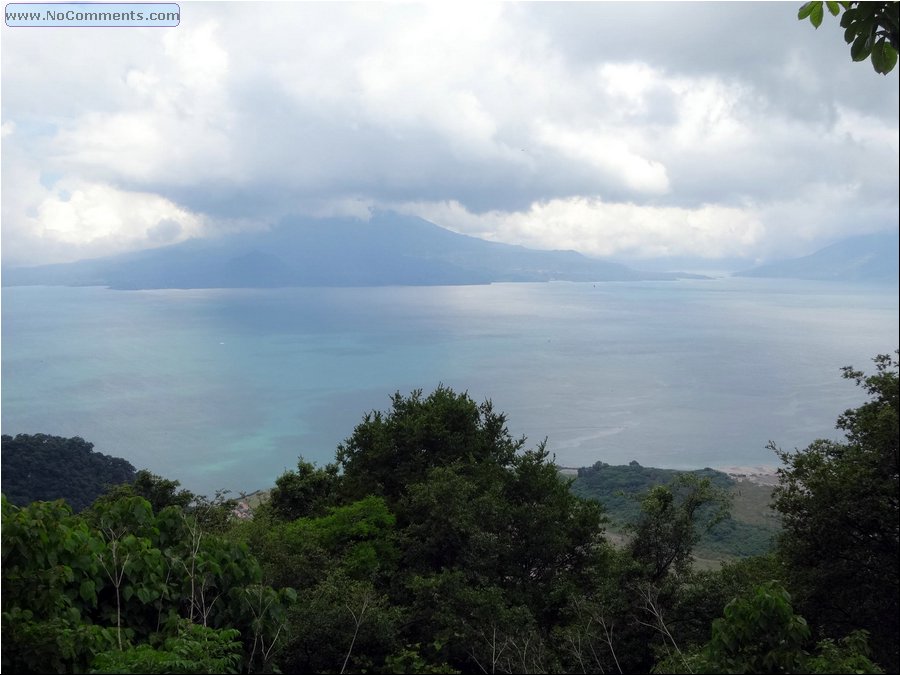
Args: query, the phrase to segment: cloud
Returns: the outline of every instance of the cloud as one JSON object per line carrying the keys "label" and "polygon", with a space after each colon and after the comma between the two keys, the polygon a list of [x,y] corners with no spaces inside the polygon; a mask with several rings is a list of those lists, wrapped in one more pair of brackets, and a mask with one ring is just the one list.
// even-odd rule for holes
{"label": "cloud", "polygon": [[[458,202],[418,202],[389,204],[397,212],[419,215],[454,231],[486,239],[542,249],[568,249],[599,257],[613,256],[639,260],[658,257],[743,258],[767,259],[777,256],[797,256],[807,254],[823,241],[828,243],[847,235],[845,213],[859,206],[859,186],[850,185],[839,191],[826,184],[807,186],[803,195],[789,199],[759,203],[748,201],[739,205],[700,204],[692,207],[647,205],[630,202],[609,202],[597,197],[575,197],[536,202],[526,210],[474,213]],[[858,211],[852,234],[865,234],[889,229],[891,222],[891,203],[872,203]]]}
{"label": "cloud", "polygon": [[208,234],[207,222],[203,216],[189,212],[159,195],[119,190],[108,185],[67,179],[57,182],[52,189],[35,195],[37,205],[32,214],[15,228],[4,232],[4,247],[11,247],[10,255],[23,256],[22,250],[34,246],[45,246],[54,252],[54,258],[59,261],[80,259],[87,251],[92,255],[112,254],[152,245],[165,245]]}
{"label": "cloud", "polygon": [[395,204],[397,210],[408,213],[425,213],[428,218],[455,231],[492,240],[503,241],[540,249],[571,249],[595,256],[661,257],[683,255],[717,258],[743,254],[759,245],[766,231],[757,209],[701,205],[695,208],[644,206],[632,203],[606,202],[599,198],[574,197],[534,203],[528,210],[517,212],[494,211],[475,215],[457,202],[434,204]]}
{"label": "cloud", "polygon": [[175,184],[195,184],[200,181],[235,180],[240,174],[231,157],[233,141],[238,132],[225,89],[229,57],[219,42],[217,22],[210,20],[180,32],[166,32],[161,39],[162,53],[143,68],[129,67],[121,74],[122,104],[107,110],[93,110],[66,120],[60,124],[52,143],[52,153],[48,158],[58,170],[112,181],[144,186],[150,183]]}
{"label": "cloud", "polygon": [[586,130],[582,131],[567,129],[550,124],[539,125],[536,136],[537,140],[548,147],[558,151],[566,158],[597,168],[601,181],[616,181],[629,190],[651,193],[666,193],[670,188],[665,166],[659,162],[644,157],[633,150],[625,140],[609,133]]}
{"label": "cloud", "polygon": [[[140,247],[242,227],[263,227],[289,214],[365,213],[391,205],[488,238],[549,248],[575,248],[597,256],[619,250],[646,257],[663,251],[701,256],[774,255],[866,229],[891,227],[897,220],[897,84],[851,62],[838,30],[828,24],[815,32],[782,6],[738,3],[571,3],[470,5],[303,3],[201,3],[189,5],[178,29],[54,33],[55,51],[34,31],[5,29],[3,45],[4,256],[43,262],[70,255]],[[123,215],[129,198],[143,217],[132,223]],[[86,201],[70,204],[74,185]]]}

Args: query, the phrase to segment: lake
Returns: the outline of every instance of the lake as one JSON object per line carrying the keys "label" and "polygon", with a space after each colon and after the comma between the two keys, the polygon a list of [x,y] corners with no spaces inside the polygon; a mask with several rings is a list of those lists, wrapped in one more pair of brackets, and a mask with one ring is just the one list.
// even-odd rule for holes
{"label": "lake", "polygon": [[117,291],[96,287],[15,287],[2,289],[2,430],[4,434],[39,433],[84,437],[99,450],[182,482],[185,487],[208,494],[219,488],[248,491],[268,487],[283,470],[294,467],[298,456],[323,464],[369,409],[387,409],[391,393],[449,385],[506,412],[510,430],[535,444],[546,437],[561,466],[637,462],[668,468],[778,464],[765,445],[771,438],[784,448],[803,447],[817,437],[837,437],[833,427],[838,413],[865,400],[860,389],[840,377],[840,366],[851,365],[871,372],[873,356],[898,347],[898,289],[802,281],[725,278],[668,282],[494,284],[490,286]]}

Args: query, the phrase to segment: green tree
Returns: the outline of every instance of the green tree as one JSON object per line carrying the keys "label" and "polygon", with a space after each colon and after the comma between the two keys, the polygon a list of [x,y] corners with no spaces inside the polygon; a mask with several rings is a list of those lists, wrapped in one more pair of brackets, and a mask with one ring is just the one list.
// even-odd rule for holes
{"label": "green tree", "polygon": [[866,640],[864,633],[855,633],[839,644],[829,640],[819,641],[816,655],[811,656],[806,648],[810,641],[811,631],[805,619],[794,612],[789,595],[778,582],[766,582],[755,589],[749,596],[735,598],[724,608],[724,616],[713,621],[710,641],[700,649],[688,654],[673,655],[659,663],[653,671],[659,673],[878,673],[883,672],[868,659]]}
{"label": "green tree", "polygon": [[[501,590],[507,611],[517,607],[527,611],[541,626],[556,622],[571,593],[587,581],[604,562],[608,549],[602,537],[602,512],[598,503],[574,496],[548,457],[546,449],[541,446],[515,456],[506,467],[488,463],[478,469],[459,465],[433,468],[425,479],[410,486],[405,498],[397,505],[398,522],[402,524],[398,536],[402,559],[398,575],[414,596],[429,586],[423,582],[448,571],[460,573],[472,587]],[[439,623],[428,630],[443,631],[445,615],[435,614]],[[429,636],[423,633],[411,637],[413,642],[424,642]]]}
{"label": "green tree", "polygon": [[738,672],[761,673],[801,672],[801,665],[804,654],[803,647],[810,635],[810,630],[805,619],[794,614],[788,593],[776,583],[769,582],[758,587],[750,599],[735,599],[724,608],[724,617],[713,621],[711,639],[706,649],[707,671],[729,673]]}
{"label": "green tree", "polygon": [[700,478],[692,474],[680,474],[669,486],[655,486],[641,499],[641,515],[632,529],[634,536],[628,547],[635,559],[645,565],[651,583],[659,583],[671,570],[681,575],[686,572],[690,563],[692,550],[702,536],[727,516],[731,498],[723,489],[714,486],[708,477]]}
{"label": "green tree", "polygon": [[[242,668],[256,672],[269,669],[286,622],[285,610],[294,597],[290,589],[274,590],[261,585],[261,569],[245,545],[203,530],[199,520],[176,506],[168,506],[155,516],[148,501],[138,496],[129,496],[97,502],[86,516],[74,516],[64,502],[35,502],[20,510],[3,498],[2,575],[3,666],[14,672],[84,672],[99,653],[114,651],[136,661],[107,663],[103,668],[143,668],[141,659],[169,663],[159,668],[182,668],[166,659],[201,658],[205,648],[237,631],[243,641]],[[202,672],[218,672],[220,656],[231,663],[231,656],[212,650]],[[226,633],[213,633],[183,628],[184,622]]]}
{"label": "green tree", "polygon": [[152,511],[158,514],[168,507],[175,507],[193,516],[205,531],[213,531],[220,533],[227,529],[236,500],[226,498],[227,490],[218,490],[212,499],[180,488],[180,481],[168,479],[143,469],[135,474],[134,480],[129,483],[112,486],[105,494],[101,495],[86,513],[87,518],[93,518],[93,512],[117,501],[131,497],[140,497],[148,502]]}
{"label": "green tree", "polygon": [[[675,476],[665,475],[666,485],[656,485],[643,494],[635,523],[629,527],[631,538],[623,548],[610,557],[609,563],[591,583],[583,583],[571,594],[565,621],[557,630],[558,639],[564,648],[561,656],[567,670],[598,669],[602,671],[647,672],[652,668],[658,655],[678,654],[695,640],[699,629],[704,631],[723,606],[699,602],[697,596],[705,598],[702,590],[693,594],[698,575],[691,570],[693,548],[703,535],[726,515],[730,501],[727,492],[712,482],[721,479],[715,475],[680,474]],[[630,483],[645,471],[634,462],[628,467],[618,467],[612,472]],[[604,472],[610,467],[594,467]]]}
{"label": "green tree", "polygon": [[603,536],[605,519],[601,504],[575,496],[570,489],[571,479],[563,479],[542,442],[538,447],[518,454],[511,463],[510,469],[504,474],[501,518],[493,527],[505,535],[500,537],[502,555],[495,573],[517,601],[525,604],[540,623],[551,623],[556,620],[570,593],[586,584],[590,578],[606,565],[609,547]]}
{"label": "green tree", "polygon": [[849,2],[829,0],[815,0],[804,4],[799,8],[798,16],[799,20],[808,19],[816,29],[821,25],[824,17],[825,9],[834,16],[841,14],[840,25],[844,30],[845,43],[850,44],[851,57],[855,62],[870,59],[874,70],[878,73],[887,75],[895,66],[898,58],[897,51],[900,47],[900,5],[894,0],[881,1]]}
{"label": "green tree", "polygon": [[779,471],[780,484],[773,493],[775,509],[782,515],[783,529],[778,548],[790,571],[790,582],[798,597],[803,614],[832,637],[843,637],[855,629],[865,629],[871,633],[876,660],[893,672],[898,668],[898,586],[897,563],[900,553],[898,538],[900,491],[898,484],[898,399],[898,359],[887,354],[875,357],[876,373],[870,375],[845,367],[843,377],[853,380],[869,394],[869,400],[857,408],[848,410],[838,418],[836,427],[846,433],[845,441],[817,440],[804,450],[785,452],[770,444],[785,464]]}
{"label": "green tree", "polygon": [[317,468],[314,464],[305,461],[301,458],[295,471],[286,472],[276,479],[276,483],[271,492],[268,504],[277,518],[289,521],[302,517],[323,515],[327,507],[334,504],[338,483],[338,465],[332,463],[323,468]]}
{"label": "green tree", "polygon": [[297,471],[281,477],[277,503],[240,530],[261,558],[271,581],[297,586],[301,598],[291,611],[291,640],[282,661],[293,669],[380,669],[402,668],[471,670],[479,668],[554,668],[557,663],[549,638],[573,591],[598,575],[610,550],[602,538],[602,509],[598,503],[576,497],[560,475],[543,444],[531,450],[508,433],[505,416],[494,411],[490,403],[476,404],[469,396],[441,387],[429,394],[394,395],[389,411],[369,413],[337,451],[338,469],[317,469],[301,460]]}
{"label": "green tree", "polygon": [[321,581],[336,569],[351,578],[371,581],[377,575],[390,574],[397,556],[393,537],[395,518],[381,497],[370,496],[344,506],[329,507],[328,513],[318,518],[300,518],[288,523],[268,523],[263,525],[263,537],[256,536],[255,542],[266,568],[267,579],[277,586],[308,587]]}
{"label": "green tree", "polygon": [[723,607],[733,598],[749,596],[758,585],[774,580],[783,583],[786,577],[784,567],[774,553],[763,556],[756,556],[723,563],[720,568],[713,570],[692,570],[689,576],[675,590],[671,603],[669,626],[679,645],[689,648],[704,644],[709,640],[711,622],[721,615]]}
{"label": "green tree", "polygon": [[212,629],[185,621],[180,621],[176,635],[166,638],[158,649],[148,644],[143,644],[123,650],[108,650],[97,654],[93,661],[91,673],[175,673],[192,674],[215,673],[239,673],[241,664],[241,644],[238,640],[240,633],[234,629]]}
{"label": "green tree", "polygon": [[383,496],[391,506],[401,498],[407,487],[424,479],[431,468],[459,463],[468,467],[491,463],[498,466],[507,466],[524,444],[524,439],[513,439],[507,430],[505,416],[494,412],[490,402],[476,404],[466,393],[459,394],[441,385],[426,398],[419,389],[406,398],[398,393],[393,396],[391,410],[386,414],[376,410],[367,414],[348,439],[338,447],[337,460],[343,472],[342,487],[345,496],[354,501],[372,493]]}
{"label": "green tree", "polygon": [[297,602],[290,609],[290,638],[279,661],[285,672],[377,672],[391,654],[401,650],[402,610],[369,581],[349,578],[340,570],[334,570],[316,584],[300,591]]}
{"label": "green tree", "polygon": [[87,669],[95,649],[105,649],[116,645],[116,632],[114,628],[85,625],[96,608],[98,590],[104,586],[105,578],[98,557],[104,549],[102,537],[71,513],[71,508],[61,500],[54,502],[34,502],[23,508],[15,507],[2,496],[2,632],[3,636],[2,667],[10,672],[65,672],[74,668]]}

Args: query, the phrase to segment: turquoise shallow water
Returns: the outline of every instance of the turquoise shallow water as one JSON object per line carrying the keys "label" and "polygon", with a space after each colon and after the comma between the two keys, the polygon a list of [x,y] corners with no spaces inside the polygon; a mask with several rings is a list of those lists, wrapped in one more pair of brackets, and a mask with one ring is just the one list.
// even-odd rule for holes
{"label": "turquoise shallow water", "polygon": [[7,434],[40,432],[87,438],[98,450],[180,480],[186,487],[208,493],[218,488],[249,491],[267,486],[300,455],[321,463],[332,459],[336,446],[369,409],[388,407],[390,393],[447,384],[480,399],[489,398],[508,415],[510,429],[536,443],[546,436],[561,465],[578,466],[598,461],[679,467],[777,463],[764,446],[770,438],[788,449],[831,434],[837,414],[863,400],[853,384],[840,378],[841,365],[869,368],[872,355],[895,350],[898,344],[898,289],[780,280],[722,279],[673,282],[508,284],[486,286],[335,289],[113,291],[101,288],[19,287],[2,290],[2,431]]}

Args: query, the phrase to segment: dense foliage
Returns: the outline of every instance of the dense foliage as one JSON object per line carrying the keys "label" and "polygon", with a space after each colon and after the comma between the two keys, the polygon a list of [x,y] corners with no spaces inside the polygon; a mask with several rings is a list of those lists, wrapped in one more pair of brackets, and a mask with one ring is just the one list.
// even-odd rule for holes
{"label": "dense foliage", "polygon": [[64,498],[72,508],[79,511],[88,506],[111,485],[129,482],[135,479],[135,468],[126,460],[93,451],[93,445],[80,438],[64,438],[41,434],[30,435],[20,434],[14,437],[2,435],[2,491],[13,504],[26,505],[34,501],[51,501]]}
{"label": "dense foliage", "polygon": [[[717,473],[685,474],[643,490],[633,502],[628,539],[612,546],[601,503],[575,494],[541,444],[531,449],[508,433],[504,415],[447,388],[394,396],[389,410],[369,413],[338,449],[335,463],[319,468],[303,460],[277,480],[269,501],[257,507],[252,521],[229,518],[233,504],[219,497],[209,500],[178,489],[178,483],[142,471],[133,483],[113,488],[77,516],[61,501],[17,507],[3,498],[3,666],[13,672],[505,672],[882,672],[876,663],[892,669],[896,653],[897,403],[897,361],[879,356],[876,376],[846,371],[866,388],[872,399],[838,419],[847,443],[817,441],[806,450],[782,455],[786,463],[776,503],[786,523],[777,551],[698,572],[691,564],[694,549],[704,534],[728,520],[728,483]],[[584,474],[620,474],[614,482],[636,479],[642,467],[613,468],[600,463]]]}
{"label": "dense foliage", "polygon": [[3,498],[2,589],[3,668],[15,672],[84,672],[92,668],[102,672],[227,672],[228,668],[263,670],[271,663],[265,647],[283,627],[284,603],[293,597],[292,590],[277,592],[261,583],[261,570],[246,545],[203,531],[197,521],[173,505],[155,515],[145,498],[131,496],[95,504],[88,515],[75,516],[64,502],[36,502],[20,509]]}
{"label": "dense foliage", "polygon": [[713,621],[710,640],[706,644],[690,653],[671,655],[657,667],[657,672],[745,673],[876,673],[882,671],[867,658],[868,648],[865,634],[858,630],[837,643],[827,638],[817,643],[813,654],[804,649],[809,642],[811,633],[807,620],[794,613],[790,596],[777,581],[762,583],[745,597],[737,597],[726,605],[722,617]]}

